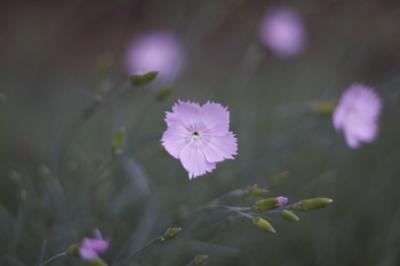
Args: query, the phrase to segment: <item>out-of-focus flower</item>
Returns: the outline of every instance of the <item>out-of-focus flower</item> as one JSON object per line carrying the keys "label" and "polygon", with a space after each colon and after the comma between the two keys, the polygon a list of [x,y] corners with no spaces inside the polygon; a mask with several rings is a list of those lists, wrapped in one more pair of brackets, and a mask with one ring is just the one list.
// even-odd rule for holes
{"label": "out-of-focus flower", "polygon": [[132,43],[128,50],[126,58],[127,62],[127,67],[130,74],[141,74],[156,70],[158,73],[158,79],[165,81],[170,81],[177,77],[177,76],[182,70],[184,58],[182,49],[177,39],[171,34],[164,32],[158,32],[143,36]]}
{"label": "out-of-focus flower", "polygon": [[346,141],[350,148],[358,148],[362,142],[372,142],[376,137],[378,129],[377,124],[382,105],[381,100],[375,92],[370,88],[361,84],[353,84],[343,93],[333,115],[333,125],[337,131],[343,131]]}
{"label": "out-of-focus flower", "polygon": [[105,252],[108,249],[109,243],[108,241],[103,239],[101,232],[97,229],[95,231],[95,237],[93,238],[84,238],[80,246],[79,251],[80,257],[85,260],[93,260],[97,258],[98,258],[98,254]]}
{"label": "out-of-focus flower", "polygon": [[283,196],[278,196],[277,198],[276,196],[277,203],[279,206],[283,206],[287,204],[288,202],[288,198]]}
{"label": "out-of-focus flower", "polygon": [[229,129],[229,112],[227,108],[217,103],[209,102],[201,106],[197,103],[178,101],[173,107],[171,112],[167,112],[165,120],[168,127],[162,137],[161,141],[166,150],[174,157],[180,160],[183,166],[189,172],[189,179],[202,175],[215,169],[217,163],[229,159],[234,159],[233,156],[237,154],[237,141],[235,136]]}
{"label": "out-of-focus flower", "polygon": [[260,36],[265,45],[271,49],[273,53],[279,56],[291,56],[301,52],[305,45],[305,29],[302,20],[296,12],[287,8],[280,9],[267,13],[261,22],[260,27]]}

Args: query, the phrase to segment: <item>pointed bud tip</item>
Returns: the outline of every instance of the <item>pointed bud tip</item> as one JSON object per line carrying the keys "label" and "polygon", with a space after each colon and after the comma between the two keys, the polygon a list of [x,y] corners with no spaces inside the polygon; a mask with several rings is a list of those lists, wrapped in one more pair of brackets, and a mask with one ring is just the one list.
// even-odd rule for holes
{"label": "pointed bud tip", "polygon": [[166,231],[160,238],[160,242],[164,242],[168,240],[171,240],[178,236],[178,235],[182,230],[182,228],[180,227],[171,227],[166,230]]}
{"label": "pointed bud tip", "polygon": [[325,207],[329,205],[333,202],[333,198],[319,197],[318,198],[314,198],[303,200],[300,201],[295,204],[293,208],[297,210],[305,211],[317,209]]}
{"label": "pointed bud tip", "polygon": [[252,220],[253,224],[257,226],[260,229],[267,232],[274,233],[275,235],[276,231],[275,229],[269,221],[263,218],[259,217],[253,217]]}
{"label": "pointed bud tip", "polygon": [[282,218],[288,221],[291,221],[296,222],[300,221],[300,218],[293,212],[289,210],[283,210],[281,213]]}

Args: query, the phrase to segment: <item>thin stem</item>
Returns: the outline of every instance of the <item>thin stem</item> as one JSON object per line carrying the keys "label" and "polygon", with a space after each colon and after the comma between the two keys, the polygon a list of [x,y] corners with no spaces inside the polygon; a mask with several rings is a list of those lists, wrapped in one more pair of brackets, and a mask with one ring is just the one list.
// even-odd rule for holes
{"label": "thin stem", "polygon": [[128,261],[135,256],[146,249],[152,245],[156,243],[160,243],[161,237],[157,237],[150,240],[142,247],[138,249],[131,254],[130,254],[121,262],[120,263],[116,262],[115,265],[121,264],[122,265],[126,262]]}
{"label": "thin stem", "polygon": [[62,252],[51,257],[41,264],[39,265],[42,266],[43,266],[61,257],[66,255],[66,252],[64,252],[66,251]]}
{"label": "thin stem", "polygon": [[161,239],[161,237],[158,237],[154,238],[147,242],[144,246],[133,252],[130,256],[132,257],[149,247],[153,244],[160,241]]}
{"label": "thin stem", "polygon": [[266,212],[264,213],[274,213],[279,212],[286,209],[293,209],[293,207],[297,204],[295,203],[293,204],[282,206],[278,208],[273,209]]}
{"label": "thin stem", "polygon": [[230,211],[234,212],[240,216],[242,216],[246,218],[250,218],[250,220],[253,216],[245,212],[252,210],[251,209],[251,207],[238,207],[224,206],[220,206]]}
{"label": "thin stem", "polygon": [[47,240],[44,240],[41,252],[39,259],[39,263],[38,264],[39,266],[41,265],[44,258],[45,251],[47,243]]}
{"label": "thin stem", "polygon": [[97,180],[101,175],[105,169],[113,160],[116,156],[112,154],[110,154],[103,160],[97,168],[94,175],[94,178]]}
{"label": "thin stem", "polygon": [[[72,141],[87,121],[103,107],[108,105],[114,100],[118,98],[131,91],[131,85],[127,83],[121,86],[117,86],[109,91],[106,95],[104,95],[101,102],[95,101],[89,106],[83,110],[81,114],[75,122],[66,130],[67,134],[63,138],[60,147],[59,155],[55,165],[60,168],[60,162],[63,158],[66,153],[69,146]],[[132,89],[138,89],[136,86]],[[121,88],[121,89],[117,91],[117,88]]]}
{"label": "thin stem", "polygon": [[211,204],[215,204],[215,205],[219,203],[223,200],[227,198],[234,197],[239,197],[243,195],[244,194],[244,190],[242,189],[237,189],[230,191],[216,198],[211,201]]}

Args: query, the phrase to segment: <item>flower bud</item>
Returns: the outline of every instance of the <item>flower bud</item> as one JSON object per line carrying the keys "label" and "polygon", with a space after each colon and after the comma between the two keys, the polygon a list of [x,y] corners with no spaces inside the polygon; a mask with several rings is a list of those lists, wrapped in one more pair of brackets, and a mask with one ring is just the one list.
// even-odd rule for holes
{"label": "flower bud", "polygon": [[252,220],[253,224],[257,226],[260,229],[264,231],[270,232],[272,233],[276,233],[276,231],[273,227],[270,222],[263,218],[259,217],[253,217]]}
{"label": "flower bud", "polygon": [[254,186],[247,187],[245,191],[244,190],[243,198],[245,199],[252,198],[256,198],[264,196],[268,194],[269,192],[269,190],[265,188],[258,187],[258,185],[256,184],[252,185]]}
{"label": "flower bud", "polygon": [[321,197],[316,198],[308,199],[300,201],[293,206],[293,209],[304,211],[307,211],[321,208],[325,207],[329,205],[333,202],[333,199],[329,198]]}
{"label": "flower bud", "polygon": [[170,97],[172,93],[172,88],[170,87],[166,87],[168,88],[165,88],[159,91],[156,96],[156,99],[161,102],[166,100]]}
{"label": "flower bud", "polygon": [[137,86],[143,86],[148,84],[154,80],[157,77],[158,73],[157,71],[151,71],[142,75],[140,74],[135,74],[130,77],[131,84]]}
{"label": "flower bud", "polygon": [[80,257],[79,252],[80,245],[78,244],[73,244],[71,245],[67,248],[66,253],[68,256],[75,257]]}
{"label": "flower bud", "polygon": [[277,197],[276,198],[277,202],[279,206],[283,206],[287,204],[288,202],[288,198],[283,196],[279,196]]}
{"label": "flower bud", "polygon": [[196,255],[193,260],[190,264],[190,265],[194,265],[198,266],[201,265],[205,265],[208,261],[209,256],[207,255]]}
{"label": "flower bud", "polygon": [[282,218],[284,218],[286,220],[290,221],[294,221],[296,222],[300,220],[300,218],[293,212],[289,210],[283,210],[281,213]]}
{"label": "flower bud", "polygon": [[160,239],[160,242],[164,242],[168,240],[174,239],[181,231],[182,229],[179,227],[169,227],[165,233],[164,233]]}
{"label": "flower bud", "polygon": [[122,146],[124,141],[125,135],[125,130],[124,128],[120,128],[113,136],[111,146],[113,154],[116,155],[120,155],[122,152]]}
{"label": "flower bud", "polygon": [[94,259],[90,261],[89,262],[90,265],[93,266],[105,266],[109,265],[100,258],[95,258],[97,259]]}
{"label": "flower bud", "polygon": [[288,200],[287,198],[282,196],[277,196],[279,197],[276,197],[264,199],[257,200],[253,206],[253,210],[257,212],[264,212],[287,204]]}

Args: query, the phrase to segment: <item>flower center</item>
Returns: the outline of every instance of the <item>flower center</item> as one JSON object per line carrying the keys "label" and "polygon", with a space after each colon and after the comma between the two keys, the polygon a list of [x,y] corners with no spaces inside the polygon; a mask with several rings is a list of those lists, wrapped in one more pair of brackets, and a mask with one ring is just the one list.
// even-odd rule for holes
{"label": "flower center", "polygon": [[192,136],[196,139],[200,137],[200,132],[196,131],[195,130],[192,134]]}

